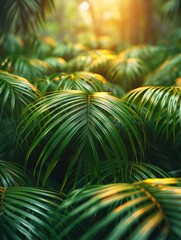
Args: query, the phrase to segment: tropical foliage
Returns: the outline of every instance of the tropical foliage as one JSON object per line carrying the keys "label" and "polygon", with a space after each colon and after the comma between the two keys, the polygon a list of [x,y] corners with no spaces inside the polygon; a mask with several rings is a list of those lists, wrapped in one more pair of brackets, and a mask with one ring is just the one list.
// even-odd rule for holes
{"label": "tropical foliage", "polygon": [[14,1],[11,0],[7,1],[1,1],[0,4],[0,11],[1,19],[0,28],[0,32],[17,32],[24,33],[30,30],[34,30],[40,25],[42,25],[45,20],[46,12],[48,11],[52,11],[54,6],[54,2],[53,0],[23,1]]}
{"label": "tropical foliage", "polygon": [[[0,1],[2,19],[0,45],[1,54],[0,59],[0,239],[4,240],[39,239],[44,240],[101,239],[114,240],[125,239],[160,240],[164,239],[175,240],[180,239],[181,231],[181,89],[181,48],[172,46],[173,38],[169,46],[151,45],[136,45],[130,47],[99,49],[92,45],[85,45],[57,42],[49,37],[31,34],[21,35],[39,26],[44,20],[47,10],[52,11],[54,1]],[[32,20],[28,22],[23,18],[30,16]],[[173,0],[167,2],[166,9],[168,4],[174,4]],[[9,23],[6,32],[3,27]]]}
{"label": "tropical foliage", "polygon": [[[59,207],[58,212],[64,213],[64,217],[62,221],[59,219],[54,229],[60,234],[56,239],[73,239],[73,237],[83,240],[92,239],[112,239],[110,240],[120,239],[179,239],[181,233],[179,219],[180,221],[180,203],[174,200],[181,198],[181,192],[180,185],[181,179],[166,178],[164,179],[150,179],[138,182],[132,184],[122,183],[103,185],[90,186],[85,188],[73,191],[68,199]],[[174,226],[172,228],[172,222],[175,222]]]}

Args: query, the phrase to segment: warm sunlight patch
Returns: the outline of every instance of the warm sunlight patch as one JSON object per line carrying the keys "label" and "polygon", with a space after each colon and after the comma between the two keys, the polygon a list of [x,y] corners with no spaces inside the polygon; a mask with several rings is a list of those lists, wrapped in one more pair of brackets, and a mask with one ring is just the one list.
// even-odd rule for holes
{"label": "warm sunlight patch", "polygon": [[85,1],[83,2],[79,5],[80,10],[83,11],[87,11],[89,8],[89,3]]}

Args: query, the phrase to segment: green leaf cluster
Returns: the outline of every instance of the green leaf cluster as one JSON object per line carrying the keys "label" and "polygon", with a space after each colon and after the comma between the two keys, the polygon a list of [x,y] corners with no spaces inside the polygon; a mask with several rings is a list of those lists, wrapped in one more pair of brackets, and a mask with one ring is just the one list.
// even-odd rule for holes
{"label": "green leaf cluster", "polygon": [[[117,52],[110,49],[95,49],[90,46],[76,45],[56,42],[49,37],[33,35],[17,36],[11,33],[33,29],[43,22],[46,10],[52,10],[53,1],[9,1],[0,1],[0,13],[2,17],[0,28],[3,33],[0,38],[0,49],[1,53],[0,62],[0,239],[5,240],[37,239],[46,240],[71,240],[75,239],[86,240],[103,239],[107,240],[132,239],[150,240],[155,239],[160,240],[164,239],[175,240],[180,239],[181,219],[181,162],[181,89],[180,82],[181,74],[180,63],[181,59],[178,48],[170,50],[162,46],[153,46],[147,45],[130,47]],[[4,24],[10,23],[7,35],[4,29]],[[24,18],[33,17],[27,22]]]}

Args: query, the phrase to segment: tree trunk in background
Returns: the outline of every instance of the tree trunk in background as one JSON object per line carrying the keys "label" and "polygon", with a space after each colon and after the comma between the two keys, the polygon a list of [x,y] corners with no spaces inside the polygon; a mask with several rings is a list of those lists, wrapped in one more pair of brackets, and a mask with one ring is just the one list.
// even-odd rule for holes
{"label": "tree trunk in background", "polygon": [[121,16],[120,29],[120,34],[121,42],[124,43],[135,44],[139,44],[141,41],[142,32],[141,25],[141,20],[142,14],[141,10],[142,6],[141,4],[141,0],[120,0],[120,12]]}
{"label": "tree trunk in background", "polygon": [[124,44],[127,40],[127,34],[126,36],[127,30],[128,19],[127,10],[126,12],[127,7],[125,1],[123,0],[121,1],[120,2],[120,13],[121,17],[120,28],[120,39],[121,43],[123,43]]}
{"label": "tree trunk in background", "polygon": [[154,11],[153,4],[152,0],[142,0],[142,4],[144,12],[143,23],[144,29],[143,42],[146,43],[155,43],[156,39],[157,31],[157,26],[155,26]]}
{"label": "tree trunk in background", "polygon": [[155,26],[155,19],[154,12],[155,12],[152,0],[120,0],[120,11],[121,17],[120,30],[120,34],[121,42],[124,43],[128,43],[136,45],[136,44],[151,43],[155,43],[157,32],[156,33],[157,26]]}
{"label": "tree trunk in background", "polygon": [[[139,0],[129,0],[129,31],[129,35],[130,43],[135,45],[140,43],[141,39],[141,11],[140,13],[141,7],[141,1]],[[151,0],[146,0],[146,2],[150,1]]]}
{"label": "tree trunk in background", "polygon": [[102,22],[101,16],[102,15],[96,14],[94,7],[94,2],[93,4],[92,0],[87,0],[87,1],[89,4],[89,9],[92,20],[92,24],[95,36],[98,37],[103,35],[102,30],[101,24]]}

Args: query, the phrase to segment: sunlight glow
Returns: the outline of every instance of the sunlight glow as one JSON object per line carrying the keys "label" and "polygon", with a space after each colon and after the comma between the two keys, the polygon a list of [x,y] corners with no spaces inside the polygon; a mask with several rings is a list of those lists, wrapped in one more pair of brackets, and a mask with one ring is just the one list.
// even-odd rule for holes
{"label": "sunlight glow", "polygon": [[80,10],[83,11],[87,11],[89,8],[89,3],[85,1],[83,2],[79,5]]}

